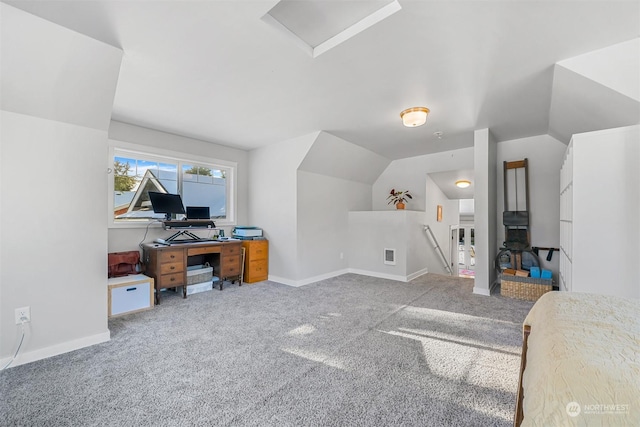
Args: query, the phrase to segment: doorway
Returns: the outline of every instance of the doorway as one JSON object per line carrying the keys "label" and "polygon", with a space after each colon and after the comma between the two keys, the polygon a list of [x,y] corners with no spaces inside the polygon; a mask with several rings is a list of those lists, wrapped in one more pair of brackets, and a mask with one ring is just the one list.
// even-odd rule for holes
{"label": "doorway", "polygon": [[450,253],[451,264],[453,275],[461,277],[471,278],[475,278],[475,231],[473,225],[455,225],[451,226]]}

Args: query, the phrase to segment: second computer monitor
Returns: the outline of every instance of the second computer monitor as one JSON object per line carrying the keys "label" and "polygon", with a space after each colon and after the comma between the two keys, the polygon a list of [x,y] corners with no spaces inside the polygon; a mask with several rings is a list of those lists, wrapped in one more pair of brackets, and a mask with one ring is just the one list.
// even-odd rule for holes
{"label": "second computer monitor", "polygon": [[186,206],[186,213],[187,219],[210,219],[210,208],[206,206],[204,207]]}

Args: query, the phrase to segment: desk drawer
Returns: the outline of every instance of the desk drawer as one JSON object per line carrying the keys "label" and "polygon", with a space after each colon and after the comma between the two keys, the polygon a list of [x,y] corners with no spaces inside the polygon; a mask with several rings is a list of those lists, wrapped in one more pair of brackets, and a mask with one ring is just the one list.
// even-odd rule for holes
{"label": "desk drawer", "polygon": [[226,256],[222,259],[221,266],[222,272],[219,274],[223,277],[229,277],[236,276],[240,275],[240,270],[241,264],[240,255],[234,255],[232,256]]}
{"label": "desk drawer", "polygon": [[160,255],[159,258],[161,263],[179,262],[183,262],[183,252],[180,248],[180,250],[166,250],[160,251]]}
{"label": "desk drawer", "polygon": [[244,274],[244,282],[250,283],[267,280],[268,276],[268,262],[267,258],[262,260],[250,261],[247,265]]}
{"label": "desk drawer", "polygon": [[164,263],[160,265],[160,274],[165,275],[163,274],[168,274],[180,272],[184,271],[184,264],[181,259],[179,262],[176,262]]}
{"label": "desk drawer", "polygon": [[268,254],[268,241],[264,240],[265,241],[252,241],[248,246],[248,253],[247,255],[250,260],[255,260],[266,259]]}
{"label": "desk drawer", "polygon": [[187,256],[191,256],[214,253],[219,253],[221,252],[221,248],[222,244],[217,246],[197,247],[195,247],[187,249]]}
{"label": "desk drawer", "polygon": [[227,244],[223,245],[221,253],[224,256],[239,255],[242,247],[241,243],[236,243],[238,244]]}
{"label": "desk drawer", "polygon": [[159,289],[171,287],[184,286],[184,272],[169,274],[162,275],[158,277],[157,288]]}

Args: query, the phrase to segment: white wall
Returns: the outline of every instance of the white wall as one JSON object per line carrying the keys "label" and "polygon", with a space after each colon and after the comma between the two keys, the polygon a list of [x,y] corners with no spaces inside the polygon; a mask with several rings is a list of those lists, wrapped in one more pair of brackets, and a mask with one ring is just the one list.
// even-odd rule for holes
{"label": "white wall", "polygon": [[2,29],[1,46],[1,103],[4,110],[96,129],[106,129],[109,124],[122,55],[121,50],[2,3],[1,8]]}
{"label": "white wall", "polygon": [[300,170],[338,178],[348,181],[354,181],[371,185],[379,176],[384,169],[390,164],[390,160],[364,148],[326,132],[321,131],[299,167]]}
{"label": "white wall", "polygon": [[298,234],[298,279],[315,281],[327,275],[333,276],[343,272],[348,266],[348,211],[371,210],[371,185],[324,175],[302,171],[298,171],[298,186],[297,190],[298,200],[297,230]]}
{"label": "white wall", "polygon": [[344,273],[349,262],[346,238],[348,230],[348,211],[353,210],[371,209],[371,183],[390,161],[368,150],[325,132],[317,132],[250,152],[250,192],[249,199],[251,224],[262,227],[270,241],[270,279],[291,285],[298,286]]}
{"label": "white wall", "polygon": [[[449,199],[427,174],[426,179],[426,207],[425,224],[429,225],[449,265],[451,264],[450,247],[450,226],[459,224],[459,201]],[[430,273],[449,274],[439,254],[432,241],[427,254],[427,265]],[[437,221],[437,205],[442,205],[442,221]]]}
{"label": "white wall", "polygon": [[[301,285],[344,272],[346,268],[368,268],[360,257],[363,253],[346,249],[344,238],[353,225],[350,210],[395,210],[395,206],[388,206],[386,198],[391,187],[411,189],[415,198],[408,203],[407,212],[421,210],[410,214],[413,219],[420,218],[411,234],[406,234],[403,246],[412,241],[412,245],[420,250],[405,257],[410,272],[393,272],[401,278],[425,270],[427,257],[432,257],[434,268],[444,269],[424,230],[425,217],[427,173],[461,168],[468,169],[473,166],[473,148],[458,150],[391,162],[362,148],[324,132],[319,132],[250,151],[249,223],[263,228],[270,241],[270,279],[292,285]],[[442,236],[446,246],[449,225],[457,223],[458,217],[457,201],[448,201],[441,193],[433,202],[433,216],[435,220],[435,204],[444,205],[445,220],[437,225],[445,230]],[[377,174],[370,173],[372,169],[381,170],[388,165],[374,183],[370,184]],[[340,159],[334,163],[329,160],[331,152]],[[364,251],[367,243],[362,242]]]}
{"label": "white wall", "polygon": [[14,366],[108,340],[107,317],[107,214],[106,181],[107,129],[121,58],[121,51],[1,3],[2,25],[2,86],[0,196],[1,209],[0,228],[0,356],[3,365],[15,350],[20,329],[14,324],[14,309],[25,306],[30,306],[32,320],[26,327],[26,338]]}
{"label": "white wall", "polygon": [[474,224],[474,213],[475,215],[474,199],[459,199],[459,213],[460,215],[459,224],[470,225]]}
{"label": "white wall", "polygon": [[318,135],[317,132],[253,150],[249,154],[249,191],[248,195],[249,215],[249,224],[263,228],[264,234],[270,241],[269,250],[269,278],[285,283],[298,279],[297,230],[297,169]]}
{"label": "white wall", "polygon": [[558,62],[560,66],[567,68],[635,100],[640,101],[640,60],[640,38],[636,38]]}
{"label": "white wall", "polygon": [[[402,281],[408,281],[427,272],[427,256],[429,245],[424,229],[425,212],[420,211],[395,210],[391,211],[379,211],[349,212],[349,255],[349,270],[356,273]],[[390,265],[384,264],[384,248],[396,250],[396,265]]]}
{"label": "white wall", "polygon": [[497,180],[496,142],[487,128],[474,131],[474,161],[475,185],[474,199],[475,213],[474,220],[476,255],[475,280],[473,292],[482,295],[490,295],[491,288],[497,276],[493,263],[497,254],[496,233],[496,221],[497,217],[496,204]]}
{"label": "white wall", "polygon": [[373,184],[372,203],[373,210],[392,210],[396,207],[388,204],[386,199],[391,189],[402,190],[410,190],[413,197],[406,206],[408,210],[424,210],[426,206],[425,179],[427,173],[466,169],[474,169],[474,151],[472,147],[463,149],[449,151],[393,161],[389,165]]}
{"label": "white wall", "polygon": [[[503,163],[517,160],[528,159],[531,246],[559,248],[560,170],[567,146],[549,135],[542,135],[497,143],[497,203],[496,244],[498,248],[502,248],[505,237],[505,230],[502,221],[502,214],[504,210],[503,183]],[[546,261],[547,251],[540,251],[539,256],[542,267],[553,271],[557,283],[559,265],[559,253],[555,251],[550,262]],[[514,180],[509,180],[507,184],[512,185]]]}
{"label": "white wall", "polygon": [[298,274],[295,283],[299,285],[344,273],[349,261],[347,256],[348,212],[354,210],[371,210],[372,184],[391,161],[368,150],[326,132],[320,132],[298,168],[297,181],[297,216]]}
{"label": "white wall", "polygon": [[[248,152],[212,143],[115,121],[111,121],[109,129],[109,144],[117,146],[135,148],[129,144],[134,144],[136,148],[143,150],[148,147],[157,152],[177,153],[180,157],[189,157],[196,160],[200,157],[237,163],[236,188],[237,192],[236,207],[236,221],[238,225],[246,225],[248,220],[248,156]],[[138,249],[138,243],[144,238],[146,225],[133,226],[128,224],[124,226],[117,226],[109,228],[109,252],[125,251]],[[172,233],[161,228],[159,224],[150,227],[145,241],[151,241],[156,238],[166,238]],[[221,227],[229,236],[233,227]],[[108,175],[107,179],[112,179],[112,175]],[[200,232],[204,237],[207,232]],[[109,160],[105,155],[105,163]]]}

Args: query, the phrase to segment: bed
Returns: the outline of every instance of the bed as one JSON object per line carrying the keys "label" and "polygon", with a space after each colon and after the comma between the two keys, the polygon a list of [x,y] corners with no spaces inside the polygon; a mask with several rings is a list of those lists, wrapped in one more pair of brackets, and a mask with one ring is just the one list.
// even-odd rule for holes
{"label": "bed", "polygon": [[580,425],[625,426],[640,426],[640,300],[626,299],[603,295],[563,292],[549,292],[540,297],[526,317],[523,327],[523,348],[514,426],[576,426]]}

